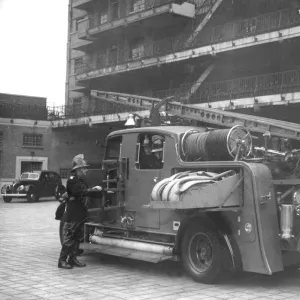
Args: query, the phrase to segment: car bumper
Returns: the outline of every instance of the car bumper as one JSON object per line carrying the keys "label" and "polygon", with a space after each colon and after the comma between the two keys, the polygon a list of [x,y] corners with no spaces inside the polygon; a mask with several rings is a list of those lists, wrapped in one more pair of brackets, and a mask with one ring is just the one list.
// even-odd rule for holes
{"label": "car bumper", "polygon": [[12,194],[6,193],[8,194],[0,194],[0,196],[5,197],[17,197],[22,198],[20,197],[24,198],[22,197],[27,197],[27,194]]}

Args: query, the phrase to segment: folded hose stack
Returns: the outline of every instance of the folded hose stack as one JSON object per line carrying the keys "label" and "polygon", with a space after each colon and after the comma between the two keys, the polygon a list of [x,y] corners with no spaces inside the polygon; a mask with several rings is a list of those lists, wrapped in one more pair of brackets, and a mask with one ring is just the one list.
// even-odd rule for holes
{"label": "folded hose stack", "polygon": [[168,201],[172,202],[175,201],[180,201],[181,195],[187,193],[189,190],[198,186],[204,187],[212,184],[222,179],[231,175],[236,174],[231,170],[220,174],[209,172],[202,172],[204,171],[195,172],[189,171],[177,173],[170,177],[164,179],[157,183],[154,187],[151,195],[152,201]]}

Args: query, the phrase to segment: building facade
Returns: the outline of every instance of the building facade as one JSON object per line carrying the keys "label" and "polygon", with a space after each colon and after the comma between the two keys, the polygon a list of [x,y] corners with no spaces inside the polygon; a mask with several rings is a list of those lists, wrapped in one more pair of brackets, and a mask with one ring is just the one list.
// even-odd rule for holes
{"label": "building facade", "polygon": [[10,183],[19,177],[23,172],[45,170],[50,170],[59,173],[65,183],[69,174],[72,158],[79,153],[83,153],[90,164],[96,167],[100,166],[103,153],[103,146],[107,134],[113,130],[117,129],[119,125],[110,124],[90,127],[86,126],[82,126],[63,128],[53,128],[51,119],[53,111],[46,106],[46,98],[42,98],[16,95],[0,94],[0,188],[5,184]]}
{"label": "building facade", "polygon": [[66,104],[80,106],[82,110],[91,111],[97,105],[90,102],[90,90],[101,90],[146,95],[161,98],[172,95],[175,101],[192,104],[200,104],[214,108],[238,110],[245,112],[292,120],[282,113],[281,106],[289,114],[298,108],[300,81],[300,58],[298,54],[300,43],[300,0],[193,0],[187,1],[165,0],[70,0],[69,8],[68,63],[66,97]]}

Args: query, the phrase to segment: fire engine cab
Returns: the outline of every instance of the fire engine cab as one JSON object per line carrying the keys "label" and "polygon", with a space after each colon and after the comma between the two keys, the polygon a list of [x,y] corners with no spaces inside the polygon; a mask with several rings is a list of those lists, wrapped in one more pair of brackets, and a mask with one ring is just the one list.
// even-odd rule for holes
{"label": "fire engine cab", "polygon": [[[180,126],[164,125],[125,129],[110,133],[107,137],[102,170],[105,174],[102,198],[91,199],[89,211],[89,219],[84,225],[84,236],[81,248],[106,254],[158,263],[165,260],[181,261],[185,270],[194,280],[204,283],[211,283],[217,280],[224,270],[234,273],[244,271],[270,275],[283,270],[288,265],[297,265],[300,260],[300,159],[300,150],[296,150],[300,137],[300,126],[296,124],[208,109],[198,108],[164,102],[173,116],[188,118],[200,122],[201,126]],[[119,102],[135,106],[144,107],[143,101],[153,103],[161,108],[159,100],[138,96],[133,96],[139,101],[132,101],[132,96],[114,93],[94,92],[94,96],[102,100]],[[152,110],[152,119],[160,115],[157,111]],[[215,125],[216,129],[208,128],[207,125]]]}

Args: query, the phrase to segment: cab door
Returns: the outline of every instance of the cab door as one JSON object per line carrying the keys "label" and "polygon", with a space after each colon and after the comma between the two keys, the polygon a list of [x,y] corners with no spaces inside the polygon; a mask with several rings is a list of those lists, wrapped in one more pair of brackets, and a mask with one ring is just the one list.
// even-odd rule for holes
{"label": "cab door", "polygon": [[135,217],[135,226],[138,227],[158,229],[159,227],[159,212],[160,211],[143,207],[145,205],[149,204],[153,186],[161,179],[162,173],[163,165],[159,168],[141,168],[140,163],[142,148],[143,147],[140,141],[139,134],[127,134],[123,136],[122,157],[125,157],[129,159],[129,167],[128,176],[126,182],[126,211],[132,213]]}

